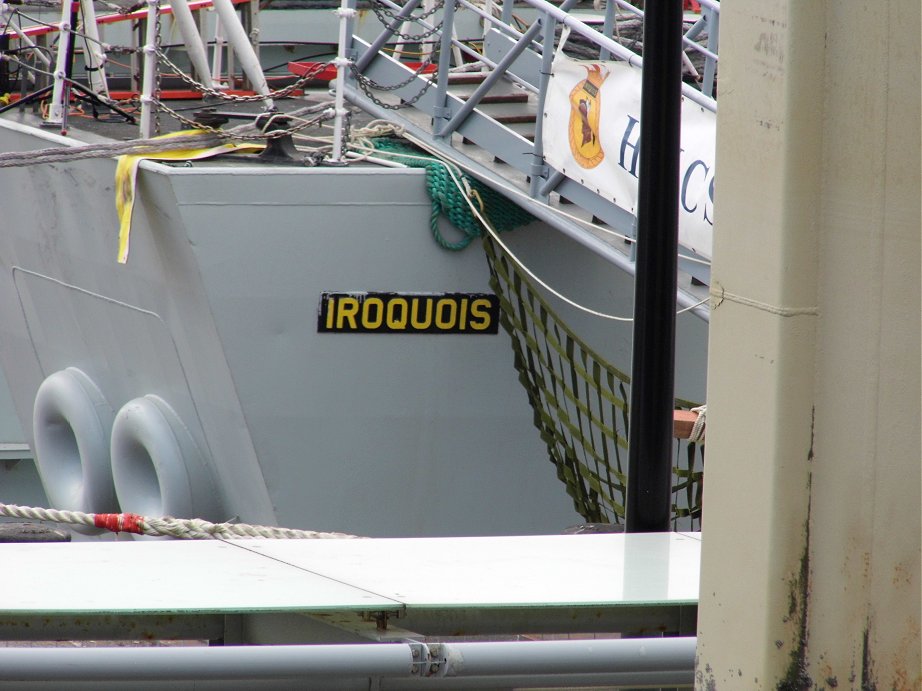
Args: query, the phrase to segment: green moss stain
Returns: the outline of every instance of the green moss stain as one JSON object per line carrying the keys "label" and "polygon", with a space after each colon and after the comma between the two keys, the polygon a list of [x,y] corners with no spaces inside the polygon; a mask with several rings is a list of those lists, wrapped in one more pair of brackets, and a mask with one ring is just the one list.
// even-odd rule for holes
{"label": "green moss stain", "polygon": [[790,656],[790,662],[785,675],[777,687],[778,691],[803,691],[812,687],[813,683],[807,672],[806,656],[808,637],[809,574],[809,525],[810,513],[808,509],[805,531],[805,539],[798,572],[790,581],[790,594],[789,609],[786,622],[793,623],[796,629],[796,636]]}
{"label": "green moss stain", "polygon": [[867,622],[862,634],[862,657],[861,680],[861,691],[877,691],[877,685],[873,673],[873,661],[870,649],[870,622]]}
{"label": "green moss stain", "polygon": [[[793,649],[790,654],[790,661],[785,675],[776,687],[780,691],[804,691],[814,686],[813,680],[809,676],[807,669],[808,621],[809,607],[810,581],[810,530],[812,499],[812,471],[807,478],[808,501],[806,518],[803,531],[804,535],[803,548],[797,573],[790,579],[789,605],[785,623],[793,624],[796,632]],[[814,441],[815,407],[812,412],[810,445],[807,456],[808,463],[814,461]]]}

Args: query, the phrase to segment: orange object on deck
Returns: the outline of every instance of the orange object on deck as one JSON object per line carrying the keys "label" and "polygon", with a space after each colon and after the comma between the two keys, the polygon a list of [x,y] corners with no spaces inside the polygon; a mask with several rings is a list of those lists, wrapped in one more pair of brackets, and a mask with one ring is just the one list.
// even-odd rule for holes
{"label": "orange object on deck", "polygon": [[695,424],[698,419],[699,415],[696,411],[682,410],[674,410],[674,437],[681,439],[689,439]]}

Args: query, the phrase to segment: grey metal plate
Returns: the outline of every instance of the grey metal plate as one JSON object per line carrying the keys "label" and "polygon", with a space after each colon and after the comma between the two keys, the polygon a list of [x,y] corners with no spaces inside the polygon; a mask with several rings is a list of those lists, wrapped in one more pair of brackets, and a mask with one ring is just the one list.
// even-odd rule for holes
{"label": "grey metal plate", "polygon": [[409,609],[464,608],[629,606],[644,605],[680,605],[697,603],[700,556],[700,533],[622,534],[396,539],[297,542],[280,540],[235,542],[240,548],[259,553],[403,603]]}
{"label": "grey metal plate", "polygon": [[51,614],[139,614],[276,611],[385,610],[399,608],[401,603],[218,541],[140,541],[136,542],[88,542],[68,544],[0,544],[0,560],[5,565],[4,586],[0,591],[0,615]]}
{"label": "grey metal plate", "polygon": [[49,613],[128,614],[282,611],[312,612],[411,609],[580,607],[696,604],[701,541],[696,534],[516,536],[512,537],[338,540],[263,540],[176,542],[151,541],[65,544],[13,544],[0,546],[0,558],[8,566],[0,596],[0,615]]}

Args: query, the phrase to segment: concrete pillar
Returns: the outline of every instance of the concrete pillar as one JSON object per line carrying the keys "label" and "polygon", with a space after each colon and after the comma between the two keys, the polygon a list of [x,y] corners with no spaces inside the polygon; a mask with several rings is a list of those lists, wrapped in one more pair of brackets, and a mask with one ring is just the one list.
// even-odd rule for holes
{"label": "concrete pillar", "polygon": [[916,0],[882,2],[764,0],[725,4],[721,20],[716,210],[708,389],[708,425],[697,680],[699,689],[920,688],[922,683],[920,547],[922,543],[922,445],[920,441],[922,354],[920,160],[920,3]]}

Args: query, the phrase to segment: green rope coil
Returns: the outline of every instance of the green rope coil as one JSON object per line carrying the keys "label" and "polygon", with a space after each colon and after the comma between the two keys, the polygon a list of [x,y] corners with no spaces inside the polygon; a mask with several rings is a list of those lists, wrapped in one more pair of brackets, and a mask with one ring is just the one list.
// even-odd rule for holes
{"label": "green rope coil", "polygon": [[[475,239],[482,236],[483,228],[481,222],[471,210],[464,192],[460,190],[452,178],[445,163],[398,139],[382,137],[371,140],[375,149],[388,155],[389,160],[394,160],[409,167],[426,169],[426,188],[432,202],[430,226],[433,236],[440,246],[448,250],[457,251],[464,249]],[[486,185],[456,169],[455,174],[468,188],[475,203],[480,200],[481,212],[497,232],[504,232],[532,222],[535,218]],[[438,221],[442,213],[464,235],[460,240],[453,242],[445,238],[441,232]]]}

